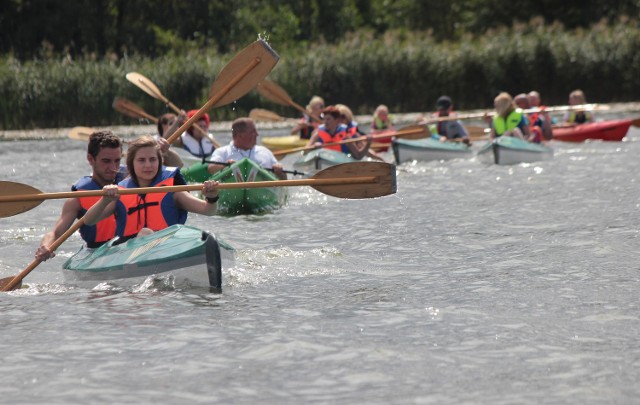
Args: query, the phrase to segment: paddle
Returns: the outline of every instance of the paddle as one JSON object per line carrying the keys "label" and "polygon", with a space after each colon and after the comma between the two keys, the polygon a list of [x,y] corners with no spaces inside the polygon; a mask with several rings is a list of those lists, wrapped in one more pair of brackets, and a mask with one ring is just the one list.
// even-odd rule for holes
{"label": "paddle", "polygon": [[[135,72],[126,73],[126,79],[128,80],[148,94],[157,99],[162,101],[178,114],[180,114],[181,110],[163,95],[159,89],[151,80],[139,73]],[[198,125],[192,127],[202,135],[210,139],[215,148],[219,148],[220,144],[211,137],[207,131]]]}
{"label": "paddle", "polygon": [[184,131],[198,121],[202,115],[212,108],[228,104],[244,95],[269,73],[278,61],[279,57],[263,39],[256,41],[244,49],[238,54],[222,69],[212,86],[209,100],[187,121],[166,140],[172,144]]}
{"label": "paddle", "polygon": [[291,120],[297,121],[298,120],[285,118],[281,116],[274,112],[265,109],[255,108],[249,112],[249,117],[256,121],[275,121],[273,122]]}
{"label": "paddle", "polygon": [[[572,106],[566,105],[551,107],[538,108],[538,107],[526,109],[517,109],[518,111],[526,114],[546,111],[547,112],[558,112],[574,110],[583,110],[587,111],[594,110],[607,110],[611,108],[605,105],[595,104],[584,104],[580,105],[576,105]],[[495,111],[488,111],[486,112],[476,113],[455,115],[443,117],[429,117],[425,118],[423,124],[436,123],[446,121],[472,119],[480,119],[488,116],[492,116],[496,114]]]}
{"label": "paddle", "polygon": [[[418,139],[427,137],[429,135],[425,125],[410,125],[392,133],[371,135],[372,140],[393,137],[405,137],[408,139]],[[363,136],[363,137],[352,138],[337,142],[326,143],[321,146],[312,145],[276,151],[273,151],[274,156],[280,156],[296,152],[316,149],[322,147],[346,144],[365,140],[368,138]]]}
{"label": "paddle", "polygon": [[96,132],[97,131],[93,128],[80,126],[78,126],[71,129],[68,135],[69,139],[79,140],[83,141],[88,142],[90,137],[92,133]]}
{"label": "paddle", "polygon": [[[0,280],[0,291],[6,292],[21,287],[22,281],[26,275],[27,275],[43,261],[35,258],[28,266],[17,275],[13,277],[4,278]],[[54,251],[84,224],[84,218],[81,218],[74,224],[48,247],[50,251]]]}
{"label": "paddle", "polygon": [[[390,164],[379,162],[353,162],[330,167],[319,172],[307,179],[281,180],[253,182],[231,183],[222,183],[217,186],[217,190],[279,187],[310,186],[325,194],[337,197],[351,199],[373,198],[396,193],[395,166]],[[106,193],[102,190],[44,193],[33,187],[24,184],[6,181],[0,181],[0,217],[7,217],[19,214],[35,208],[45,200],[97,196],[102,196]],[[133,194],[162,193],[184,191],[201,191],[203,184],[198,184],[160,187],[150,187],[126,189],[119,189],[120,195]]]}
{"label": "paddle", "polygon": [[112,105],[113,108],[125,115],[131,117],[135,119],[146,119],[157,124],[158,118],[144,111],[141,107],[134,103],[126,99],[117,97],[115,97]]}
{"label": "paddle", "polygon": [[[225,166],[231,166],[232,164],[233,163],[223,162],[211,161],[207,160],[203,160],[202,163],[213,164]],[[297,171],[298,170],[284,170],[283,168],[282,172],[294,175],[297,175],[306,176],[306,173]],[[271,168],[262,168],[265,170],[272,171],[270,172],[275,172],[275,170]]]}
{"label": "paddle", "polygon": [[[287,106],[291,106],[295,108],[304,114],[308,113],[305,108],[294,102],[286,91],[281,87],[274,82],[269,80],[265,79],[258,84],[256,88],[259,94],[272,101],[279,104]],[[323,122],[319,117],[311,115],[311,118],[318,122]]]}
{"label": "paddle", "polygon": [[125,75],[126,79],[145,92],[154,98],[163,101],[167,105],[175,112],[179,114],[181,110],[174,104],[164,96],[157,86],[149,79],[143,75],[139,73],[135,72],[130,72]]}

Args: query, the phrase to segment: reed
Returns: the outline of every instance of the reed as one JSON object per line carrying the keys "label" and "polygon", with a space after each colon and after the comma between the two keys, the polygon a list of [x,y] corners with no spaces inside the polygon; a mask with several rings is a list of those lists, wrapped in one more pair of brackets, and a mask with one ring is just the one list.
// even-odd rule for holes
{"label": "reed", "polygon": [[[432,111],[436,98],[443,94],[451,95],[458,109],[490,108],[494,97],[500,91],[516,93],[538,90],[547,104],[565,104],[569,92],[577,88],[584,90],[590,102],[632,101],[640,91],[640,28],[632,21],[623,21],[614,25],[598,24],[587,30],[566,30],[558,25],[544,25],[534,20],[530,23],[492,30],[481,36],[466,35],[460,42],[437,41],[427,32],[392,31],[378,37],[370,31],[360,31],[333,45],[318,43],[306,47],[294,46],[277,48],[282,58],[269,77],[287,91],[296,102],[304,106],[313,94],[324,96],[326,102],[348,104],[356,114],[370,114],[379,103],[387,104],[393,112]],[[114,112],[111,105],[114,96],[127,97],[151,113],[159,115],[169,110],[156,100],[149,97],[126,81],[125,74],[130,71],[140,72],[152,79],[173,102],[185,108],[196,108],[205,101],[211,84],[230,56],[200,51],[185,55],[168,54],[157,59],[134,57],[117,60],[107,58],[75,60],[61,58],[21,63],[10,57],[0,60],[0,121],[3,129],[86,125],[103,126],[131,123],[131,119]],[[275,105],[252,92],[231,105],[212,111],[213,120],[225,120],[246,114],[254,107],[268,108],[283,116],[297,116],[297,112],[287,107]]]}

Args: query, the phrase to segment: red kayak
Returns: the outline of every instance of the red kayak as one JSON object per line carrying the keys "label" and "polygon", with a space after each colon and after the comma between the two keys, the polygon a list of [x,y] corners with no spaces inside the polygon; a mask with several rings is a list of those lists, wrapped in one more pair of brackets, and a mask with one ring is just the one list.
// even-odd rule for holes
{"label": "red kayak", "polygon": [[582,142],[589,139],[608,141],[621,141],[627,133],[630,126],[634,120],[628,119],[622,120],[613,120],[597,122],[587,123],[569,127],[563,127],[553,128],[553,140],[568,142]]}

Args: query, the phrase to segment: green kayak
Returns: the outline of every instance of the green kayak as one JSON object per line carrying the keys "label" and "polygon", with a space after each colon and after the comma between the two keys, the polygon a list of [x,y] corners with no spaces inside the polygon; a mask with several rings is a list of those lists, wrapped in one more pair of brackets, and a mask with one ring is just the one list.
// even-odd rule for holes
{"label": "green kayak", "polygon": [[222,268],[232,267],[235,257],[235,252],[233,248],[213,235],[194,227],[183,225],[174,225],[152,234],[131,239],[121,244],[115,244],[117,238],[96,249],[82,248],[62,265],[65,281],[79,286],[92,287],[103,282],[119,285],[132,285],[139,284],[151,275],[171,274],[176,284],[183,284],[220,289],[222,281]]}
{"label": "green kayak", "polygon": [[[271,211],[280,207],[286,203],[287,197],[287,190],[283,187],[271,187],[267,188],[230,189],[220,190],[220,198],[218,202],[218,213],[225,215],[259,214]],[[206,180],[216,180],[222,183],[230,183],[264,181],[274,181],[279,179],[272,172],[263,168],[248,158],[245,158],[212,175],[207,172],[207,164],[197,163],[181,171],[188,182],[200,183]]]}

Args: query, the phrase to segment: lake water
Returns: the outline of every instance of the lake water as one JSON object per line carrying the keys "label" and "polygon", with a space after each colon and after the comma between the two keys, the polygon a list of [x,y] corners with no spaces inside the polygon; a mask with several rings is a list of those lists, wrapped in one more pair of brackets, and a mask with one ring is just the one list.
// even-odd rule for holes
{"label": "lake water", "polygon": [[[238,249],[235,267],[225,272],[222,294],[175,288],[163,283],[128,289],[81,289],[62,283],[60,265],[82,245],[75,235],[60,248],[57,257],[42,264],[24,279],[30,288],[0,295],[2,403],[285,403],[450,404],[473,403],[637,403],[640,375],[639,228],[640,131],[633,127],[624,143],[551,144],[556,153],[552,161],[514,166],[487,166],[471,160],[405,164],[397,168],[398,194],[372,200],[340,200],[305,187],[291,188],[288,206],[265,216],[211,217],[189,216],[188,224],[214,232]],[[82,141],[59,140],[0,143],[0,179],[25,183],[47,192],[64,191],[89,170]],[[63,202],[51,200],[26,213],[0,220],[0,278],[18,274],[30,261],[42,235],[53,226]]]}

